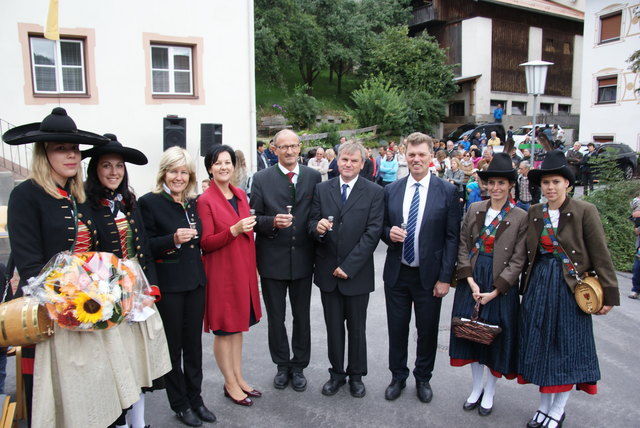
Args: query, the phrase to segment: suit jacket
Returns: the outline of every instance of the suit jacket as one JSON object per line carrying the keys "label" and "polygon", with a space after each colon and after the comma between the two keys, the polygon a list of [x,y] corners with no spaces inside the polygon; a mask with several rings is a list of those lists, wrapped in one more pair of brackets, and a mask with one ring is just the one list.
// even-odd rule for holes
{"label": "suit jacket", "polygon": [[[428,195],[420,229],[419,242],[419,269],[421,281],[424,288],[433,288],[437,281],[451,283],[457,256],[460,222],[460,208],[457,191],[455,186],[431,174],[428,191]],[[392,226],[399,226],[403,221],[403,200],[408,177],[404,177],[384,187],[385,197],[385,207],[384,226],[382,238],[388,246],[383,275],[385,286],[394,287],[399,274],[402,256],[403,244],[390,241],[390,230]]]}
{"label": "suit jacket", "polygon": [[[604,305],[619,305],[619,293],[616,275],[606,241],[604,231],[597,208],[593,204],[568,197],[560,208],[560,216],[556,235],[559,242],[566,252],[573,263],[579,276],[587,272],[595,271],[603,288],[604,300]],[[525,268],[526,276],[521,292],[525,293],[538,250],[538,244],[544,225],[543,219],[542,204],[538,204],[531,207],[528,213],[527,254],[528,264]],[[564,278],[573,293],[577,282],[576,278],[571,276],[563,263]]]}
{"label": "suit jacket", "polygon": [[[494,287],[504,294],[513,286],[517,284],[526,260],[526,243],[522,237],[526,235],[527,225],[527,212],[515,206],[498,225],[493,246],[493,264],[492,262]],[[476,242],[484,225],[487,211],[490,207],[491,201],[476,202],[471,205],[463,221],[460,237],[460,243],[458,249],[458,258],[457,275],[459,279],[473,276],[473,270],[479,254],[477,251],[470,260],[469,254]]]}
{"label": "suit jacket", "polygon": [[[92,220],[91,213],[87,204],[77,204],[77,216],[72,213],[72,206],[67,198],[56,199],[46,193],[41,187],[31,180],[26,180],[14,188],[10,195],[7,214],[7,230],[9,234],[10,244],[13,259],[20,275],[20,287],[25,285],[28,279],[37,275],[50,259],[59,252],[70,250],[75,243],[76,225],[78,219],[82,220],[89,230],[93,237],[93,246],[98,245],[97,233],[95,225]],[[21,287],[16,294],[21,295]]]}
{"label": "suit jacket", "polygon": [[[272,279],[281,280],[299,279],[311,276],[313,272],[314,242],[307,232],[308,222],[315,185],[321,181],[320,173],[308,167],[300,165],[298,180],[295,186],[288,181],[288,177],[281,172],[277,164],[257,172],[254,176],[251,192],[251,206],[255,211],[257,218],[256,231],[256,250],[258,269],[261,276]],[[292,226],[282,229],[273,228],[274,215],[286,213],[286,205],[291,205],[294,217]]]}
{"label": "suit jacket", "polygon": [[[381,187],[361,177],[357,180],[344,206],[341,198],[340,179],[337,177],[329,181],[318,184],[315,189],[309,224],[309,233],[317,240],[315,258],[314,282],[322,291],[331,292],[338,288],[343,295],[352,296],[374,292],[375,274],[373,254],[378,244],[382,231],[384,216],[384,192]],[[318,221],[331,215],[334,217],[332,230],[321,237],[316,230]],[[339,266],[349,277],[345,280],[333,276],[333,272]]]}
{"label": "suit jacket", "polygon": [[[139,208],[141,212],[146,233],[149,239],[150,249],[155,262],[158,279],[158,285],[162,293],[190,291],[205,285],[206,281],[199,244],[202,233],[202,226],[196,211],[196,205],[194,200],[188,200],[186,206],[186,216],[184,207],[174,201],[165,193],[147,193],[138,200]],[[177,228],[189,228],[189,223],[187,215],[196,222],[199,237],[182,244],[178,249],[174,243],[173,236]]]}
{"label": "suit jacket", "polygon": [[231,185],[230,188],[237,200],[238,211],[237,213],[215,183],[197,200],[197,209],[203,224],[201,243],[205,270],[208,280],[204,327],[205,331],[223,330],[228,332],[247,331],[251,306],[257,321],[261,318],[261,311],[256,270],[256,259],[253,233],[242,233],[234,238],[230,228],[243,218],[251,216],[246,196],[241,189]]}
{"label": "suit jacket", "polygon": [[268,160],[264,154],[257,151],[257,169],[258,171],[264,169],[268,166],[267,164]]}
{"label": "suit jacket", "polygon": [[[531,195],[531,201],[528,203],[535,204],[540,203],[541,192],[541,188],[533,183],[529,179],[528,184],[529,191]],[[516,201],[520,201],[520,195],[521,191],[520,184],[520,180],[518,179],[515,184],[515,197]]]}
{"label": "suit jacket", "polygon": [[[156,285],[158,282],[155,266],[144,227],[141,213],[137,206],[132,209],[123,208],[133,237],[133,245],[136,250],[136,256],[150,284]],[[97,247],[98,251],[104,251],[114,253],[117,257],[122,258],[122,249],[119,234],[115,220],[110,208],[106,206],[102,206],[98,208],[90,206],[92,216],[97,227],[99,244]]]}
{"label": "suit jacket", "polygon": [[370,181],[374,181],[373,170],[373,161],[369,158],[365,159],[363,169],[360,171],[359,175],[364,178],[365,178]]}

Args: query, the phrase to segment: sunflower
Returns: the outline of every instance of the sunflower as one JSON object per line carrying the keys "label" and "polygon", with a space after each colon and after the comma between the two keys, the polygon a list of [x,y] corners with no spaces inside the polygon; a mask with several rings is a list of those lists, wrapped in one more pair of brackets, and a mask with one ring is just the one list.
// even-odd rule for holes
{"label": "sunflower", "polygon": [[81,293],[75,298],[74,302],[76,306],[76,318],[82,323],[95,323],[101,320],[102,316],[102,306],[99,300],[92,297],[85,293]]}

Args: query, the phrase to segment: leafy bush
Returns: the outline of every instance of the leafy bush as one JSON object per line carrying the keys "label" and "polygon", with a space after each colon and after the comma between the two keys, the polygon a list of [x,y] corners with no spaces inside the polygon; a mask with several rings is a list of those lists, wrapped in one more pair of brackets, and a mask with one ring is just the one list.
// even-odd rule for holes
{"label": "leafy bush", "polygon": [[633,224],[629,219],[631,213],[629,201],[640,194],[640,181],[634,180],[623,181],[622,175],[613,158],[606,156],[600,156],[592,161],[596,168],[599,182],[605,185],[592,192],[585,200],[594,204],[598,209],[604,229],[608,247],[616,270],[625,271],[631,271],[634,260],[636,237]]}
{"label": "leafy bush", "polygon": [[352,98],[356,107],[353,111],[353,115],[361,127],[379,125],[379,132],[390,132],[400,134],[404,130],[407,120],[407,116],[408,110],[403,98],[402,92],[391,86],[390,82],[379,76],[366,80],[360,88],[352,93]]}
{"label": "leafy bush", "polygon": [[306,91],[308,87],[307,85],[297,86],[293,95],[287,99],[285,103],[287,112],[286,116],[288,120],[295,128],[300,129],[308,128],[315,124],[316,116],[320,114],[321,110],[321,103],[315,98],[307,94]]}
{"label": "leafy bush", "polygon": [[436,127],[444,117],[444,104],[442,100],[432,97],[429,93],[421,91],[419,92],[409,91],[405,91],[404,94],[405,101],[408,107],[408,111],[407,122],[405,126],[405,133],[408,134],[415,131],[418,131],[430,134],[434,133]]}
{"label": "leafy bush", "polygon": [[327,137],[323,141],[321,146],[332,147],[339,143],[340,138],[340,134],[338,132],[339,127],[337,124],[327,123],[322,123],[315,129],[315,133],[328,133]]}

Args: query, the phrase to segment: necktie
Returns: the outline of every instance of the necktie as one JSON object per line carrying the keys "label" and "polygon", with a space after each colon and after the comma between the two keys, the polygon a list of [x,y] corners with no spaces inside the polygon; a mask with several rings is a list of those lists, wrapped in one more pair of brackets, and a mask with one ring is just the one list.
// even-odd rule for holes
{"label": "necktie", "polygon": [[420,203],[420,194],[419,190],[420,184],[415,182],[415,191],[410,206],[407,225],[407,235],[404,242],[403,253],[405,260],[410,264],[414,262],[415,258],[414,244],[415,240],[415,234],[417,223],[418,212]]}
{"label": "necktie", "polygon": [[341,193],[342,198],[342,202],[343,206],[346,202],[347,198],[347,191],[349,187],[349,185],[345,183],[345,184],[342,185],[342,195]]}
{"label": "necktie", "polygon": [[290,183],[293,183],[293,178],[295,175],[295,173],[293,172],[289,172],[286,174],[288,178]]}

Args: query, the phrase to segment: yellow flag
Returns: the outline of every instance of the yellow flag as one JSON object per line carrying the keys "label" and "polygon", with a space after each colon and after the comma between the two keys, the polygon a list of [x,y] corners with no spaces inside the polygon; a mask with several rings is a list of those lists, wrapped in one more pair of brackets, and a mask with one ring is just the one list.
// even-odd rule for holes
{"label": "yellow flag", "polygon": [[45,34],[45,38],[52,40],[59,40],[58,13],[58,0],[50,0],[49,4],[49,8],[46,27]]}

